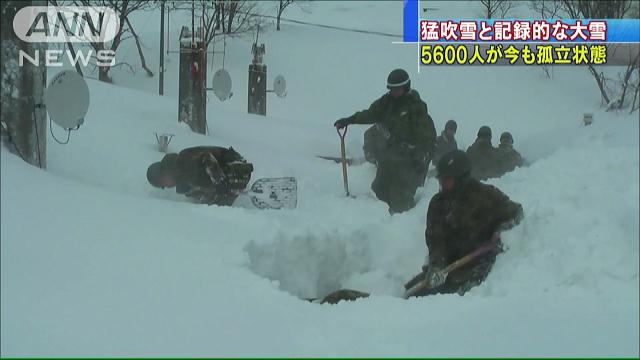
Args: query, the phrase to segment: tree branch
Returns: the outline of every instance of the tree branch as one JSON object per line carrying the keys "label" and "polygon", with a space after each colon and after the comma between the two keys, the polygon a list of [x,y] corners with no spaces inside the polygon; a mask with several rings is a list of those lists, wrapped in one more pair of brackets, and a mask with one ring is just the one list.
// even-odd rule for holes
{"label": "tree branch", "polygon": [[141,64],[142,68],[146,71],[147,75],[147,76],[152,77],[154,76],[153,72],[147,67],[144,55],[141,46],[139,38],[135,32],[130,22],[126,16],[125,20],[135,40],[136,45],[141,62]]}

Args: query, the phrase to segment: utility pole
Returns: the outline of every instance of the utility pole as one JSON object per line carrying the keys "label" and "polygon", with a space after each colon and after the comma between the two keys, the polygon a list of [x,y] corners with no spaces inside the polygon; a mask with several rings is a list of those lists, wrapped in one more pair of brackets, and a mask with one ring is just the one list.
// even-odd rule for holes
{"label": "utility pole", "polygon": [[258,41],[260,28],[258,25],[256,39],[252,47],[252,53],[253,57],[252,62],[249,66],[248,87],[248,113],[262,115],[266,115],[266,92],[267,66],[262,62],[265,52],[265,48],[264,44],[258,45]]}
{"label": "utility pole", "polygon": [[192,0],[192,23],[191,30],[192,44],[195,44],[195,37],[194,39],[195,33],[195,0]]}
{"label": "utility pole", "polygon": [[47,1],[43,0],[17,1],[14,5],[8,6],[0,24],[0,41],[3,47],[22,51],[28,54],[34,54],[41,66],[37,66],[29,62],[25,62],[23,66],[19,66],[17,57],[7,56],[3,53],[1,71],[0,92],[3,102],[0,112],[0,117],[3,123],[1,141],[7,143],[9,149],[21,157],[25,162],[46,170],[47,113],[44,104],[47,74],[47,67],[43,64],[45,60],[45,52],[48,47],[47,42],[37,43],[26,42],[18,38],[12,26],[12,22],[4,20],[14,18],[18,11],[30,6],[47,6]]}
{"label": "utility pole", "polygon": [[166,0],[162,0],[161,5],[161,11],[160,34],[160,63],[159,68],[160,66],[159,75],[159,95],[163,95],[164,91],[163,87],[164,83],[164,46],[165,42],[164,37],[164,27],[165,5]]}
{"label": "utility pole", "polygon": [[[167,9],[167,20],[169,20],[167,23],[167,44],[170,44],[170,11],[171,7],[170,7],[168,8]],[[167,46],[167,54],[169,54],[169,52],[170,46]]]}

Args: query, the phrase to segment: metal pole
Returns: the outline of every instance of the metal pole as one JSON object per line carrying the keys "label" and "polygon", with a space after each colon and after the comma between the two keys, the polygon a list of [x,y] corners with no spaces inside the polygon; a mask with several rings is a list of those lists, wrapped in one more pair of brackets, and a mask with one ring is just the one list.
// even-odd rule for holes
{"label": "metal pole", "polygon": [[224,45],[223,50],[223,54],[222,69],[226,68],[225,67],[226,49],[226,37],[224,34],[223,36]]}
{"label": "metal pole", "polygon": [[164,36],[164,22],[165,4],[165,0],[161,1],[161,12],[160,35],[160,63],[159,68],[160,66],[159,75],[159,95],[163,96],[164,88],[163,90],[164,76],[164,41],[165,43]]}
{"label": "metal pole", "polygon": [[192,0],[192,25],[191,30],[192,40],[192,44],[196,43],[195,42],[195,0]]}

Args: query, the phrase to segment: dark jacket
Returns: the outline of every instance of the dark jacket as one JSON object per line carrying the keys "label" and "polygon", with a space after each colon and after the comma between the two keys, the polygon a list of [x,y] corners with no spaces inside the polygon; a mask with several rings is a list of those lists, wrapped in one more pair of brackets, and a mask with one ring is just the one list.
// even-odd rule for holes
{"label": "dark jacket", "polygon": [[496,160],[497,166],[501,175],[512,171],[519,167],[523,166],[523,160],[521,155],[514,149],[512,145],[504,144],[500,144],[496,151]]}
{"label": "dark jacket", "polygon": [[480,139],[476,139],[476,141],[468,148],[466,152],[470,160],[472,169],[471,174],[472,177],[479,180],[485,180],[489,178],[500,176],[496,163],[496,150],[488,140]]}
{"label": "dark jacket", "polygon": [[[503,193],[494,186],[482,183],[475,179],[468,177],[460,179],[454,190],[435,194],[429,204],[425,237],[429,255],[429,266],[443,268],[478,248],[491,240],[494,233],[507,229],[519,223],[523,216],[522,205],[512,201]],[[498,245],[495,252],[478,259],[449,274],[447,281],[454,291],[464,283],[474,278],[481,281],[488,272],[498,250]],[[475,268],[480,265],[485,273],[481,274],[474,273]]]}
{"label": "dark jacket", "polygon": [[450,139],[445,135],[445,131],[443,131],[440,136],[437,137],[436,142],[435,149],[433,157],[433,164],[437,164],[440,158],[445,154],[454,150],[458,150],[457,143],[455,138]]}
{"label": "dark jacket", "polygon": [[408,152],[415,152],[417,157],[424,157],[432,154],[435,144],[436,132],[433,122],[428,114],[427,104],[420,99],[418,92],[412,89],[401,97],[395,99],[388,93],[373,102],[368,109],[357,112],[350,118],[353,124],[380,124],[379,129],[387,140],[387,147],[402,148]]}
{"label": "dark jacket", "polygon": [[176,184],[176,192],[180,193],[193,198],[197,201],[203,203],[223,205],[231,205],[237,196],[249,183],[253,166],[232,148],[228,148],[212,146],[207,147],[203,146],[184,149],[177,156],[175,162]]}

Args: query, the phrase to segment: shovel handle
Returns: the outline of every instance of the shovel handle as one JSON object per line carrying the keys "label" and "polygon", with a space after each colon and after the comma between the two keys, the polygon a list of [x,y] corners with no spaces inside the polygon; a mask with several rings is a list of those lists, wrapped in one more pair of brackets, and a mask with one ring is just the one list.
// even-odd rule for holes
{"label": "shovel handle", "polygon": [[346,158],[345,147],[345,138],[347,131],[348,126],[345,126],[343,131],[337,127],[336,129],[341,141],[341,158],[343,177],[343,182],[346,196],[350,196],[348,185],[347,164]]}
{"label": "shovel handle", "polygon": [[345,129],[342,132],[340,128],[336,128],[338,134],[342,142],[344,142],[345,137],[348,129],[348,125],[341,129]]}

